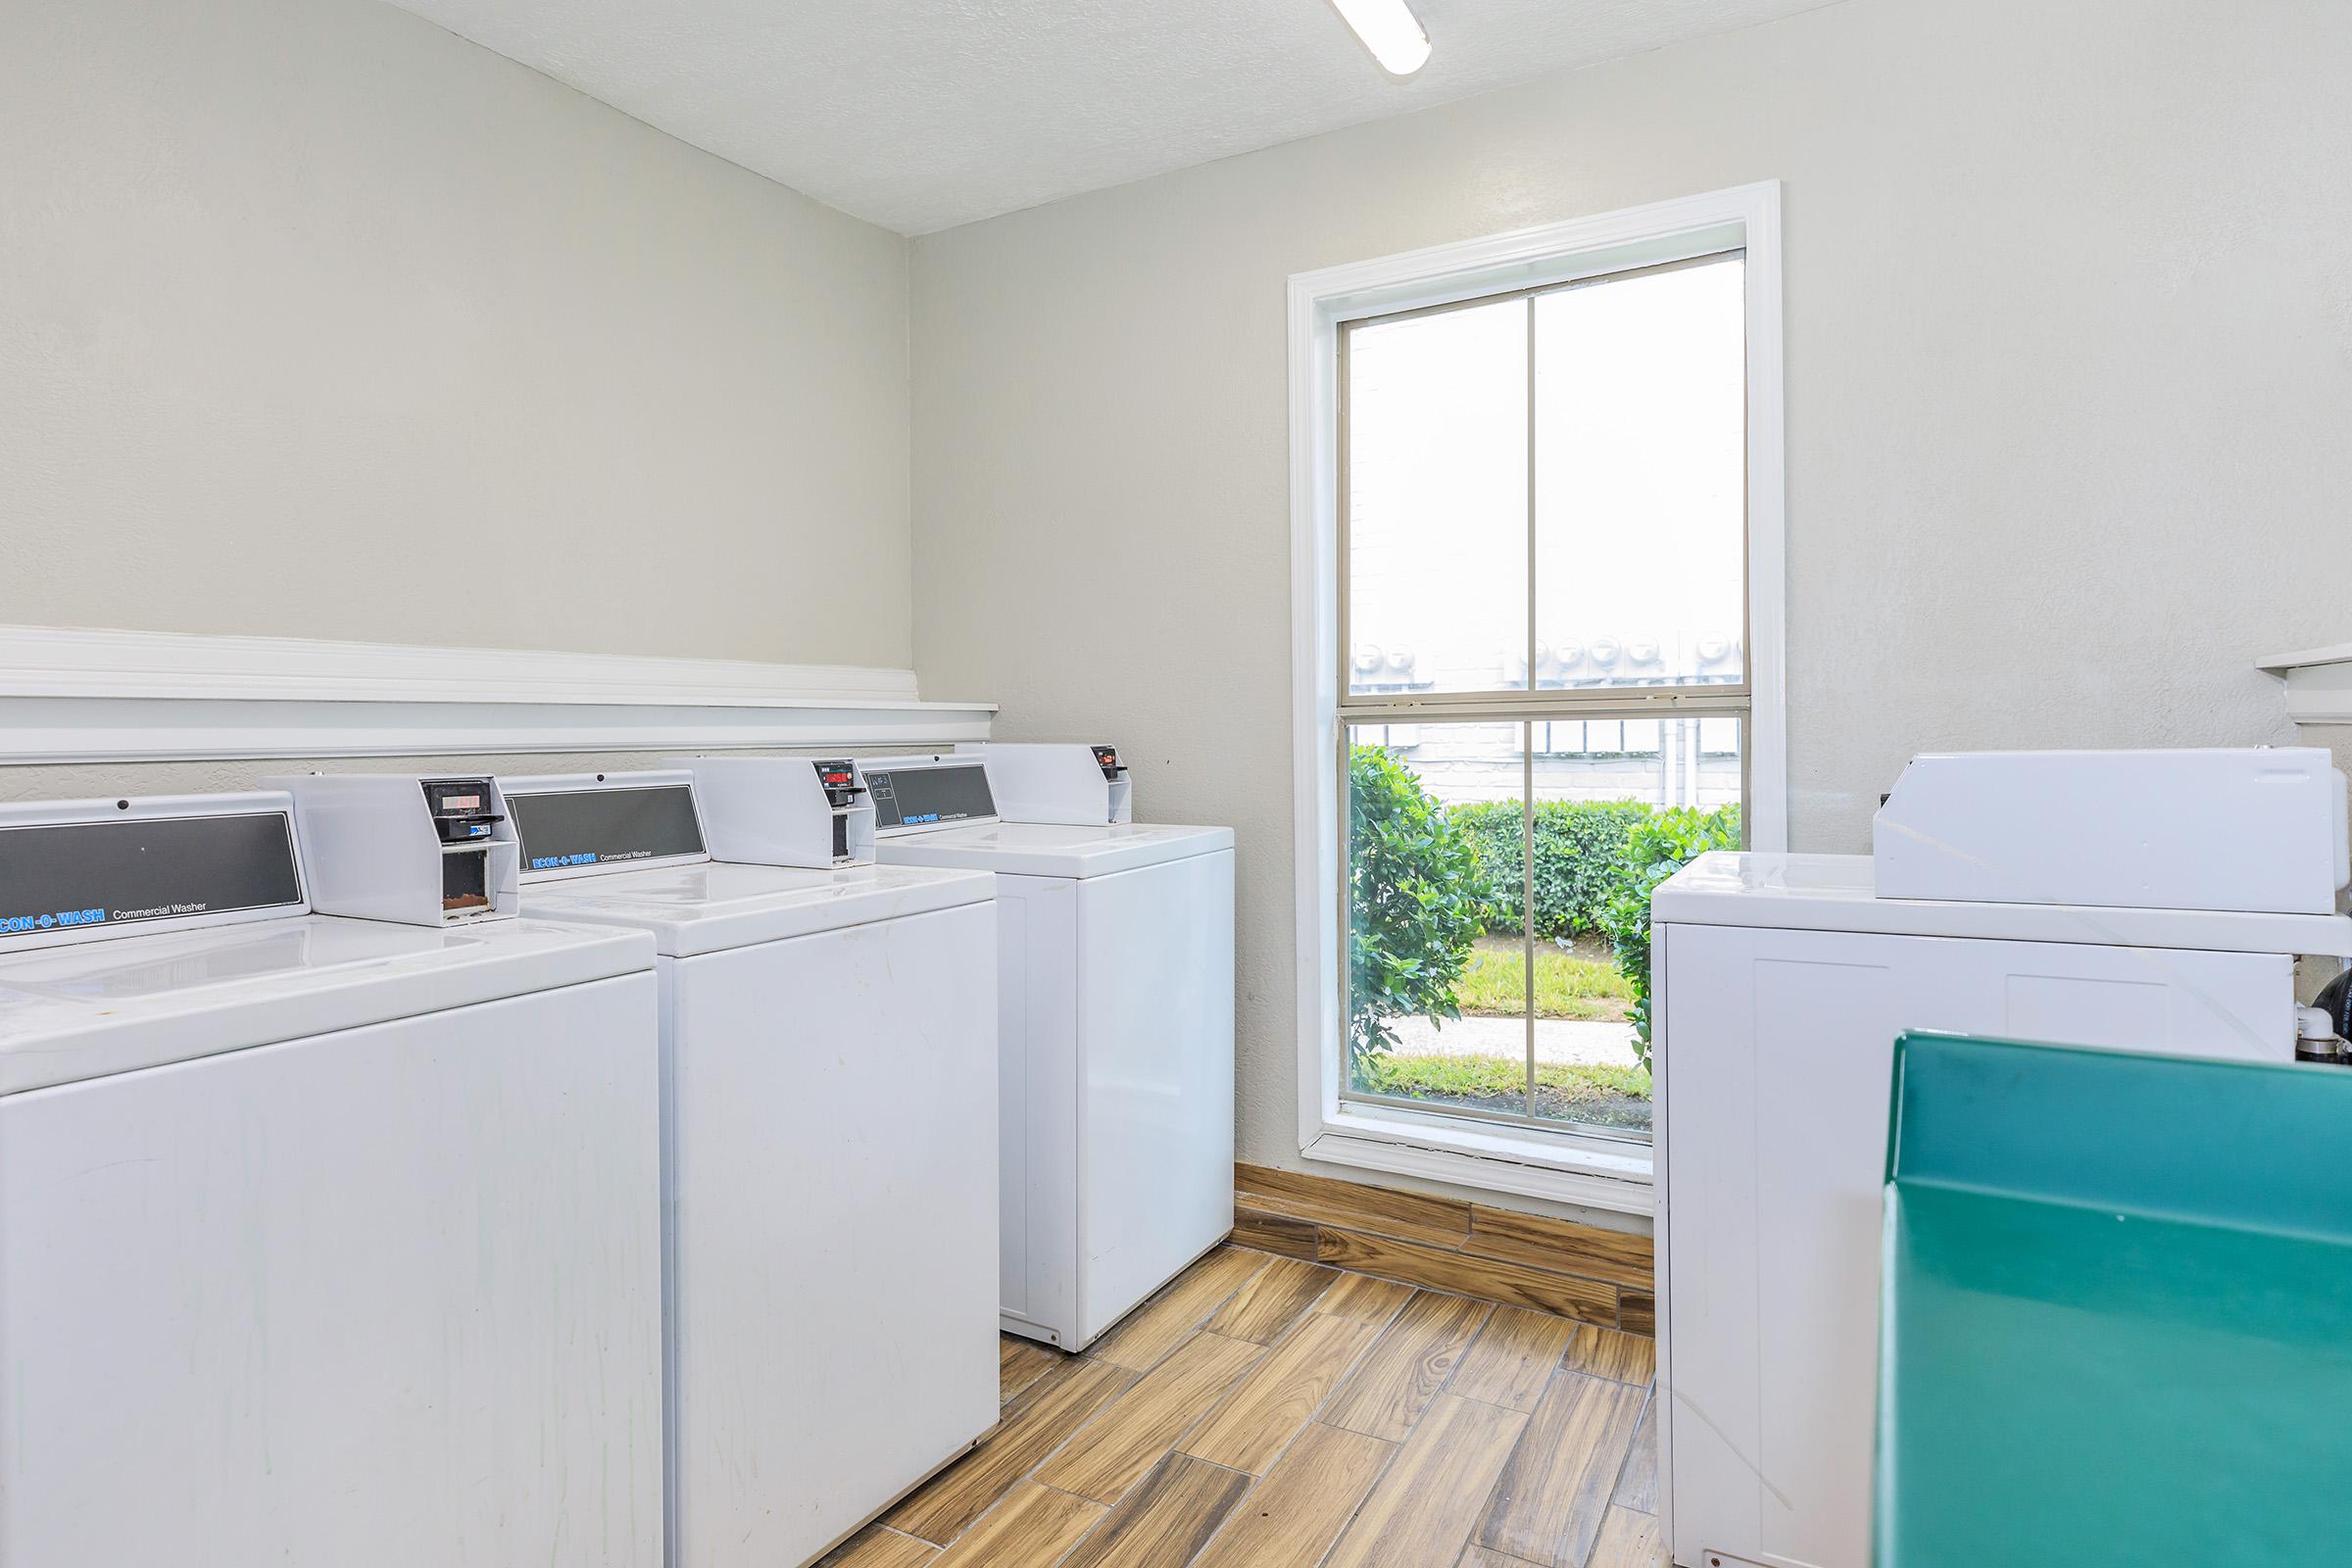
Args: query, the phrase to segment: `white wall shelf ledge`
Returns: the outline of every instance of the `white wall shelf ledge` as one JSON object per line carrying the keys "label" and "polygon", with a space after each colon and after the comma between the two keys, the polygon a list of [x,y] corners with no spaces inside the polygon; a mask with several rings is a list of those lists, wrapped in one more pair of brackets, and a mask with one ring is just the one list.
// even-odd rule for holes
{"label": "white wall shelf ledge", "polygon": [[20,626],[0,628],[0,764],[687,749],[850,747],[872,749],[987,738],[995,704],[921,701],[912,670],[486,649],[459,649],[295,639]]}
{"label": "white wall shelf ledge", "polygon": [[2288,714],[2297,724],[2352,724],[2352,643],[2260,659],[2257,667],[2285,681]]}

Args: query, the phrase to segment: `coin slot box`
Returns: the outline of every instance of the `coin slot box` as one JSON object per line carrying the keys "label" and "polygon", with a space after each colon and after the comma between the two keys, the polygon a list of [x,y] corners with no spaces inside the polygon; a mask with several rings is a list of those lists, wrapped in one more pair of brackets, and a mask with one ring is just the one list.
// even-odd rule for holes
{"label": "coin slot box", "polygon": [[444,856],[442,861],[442,906],[445,913],[487,909],[490,906],[488,887],[488,853],[483,850],[471,853]]}
{"label": "coin slot box", "polygon": [[1107,743],[1030,743],[983,742],[958,745],[958,755],[976,755],[984,760],[1001,818],[1005,821],[1074,825],[1113,825],[1133,820],[1132,778],[1115,746]]}
{"label": "coin slot box", "polygon": [[319,912],[424,925],[448,925],[514,916],[519,907],[518,852],[495,779],[485,775],[444,777],[389,774],[315,774],[271,780],[295,798],[297,826],[313,884],[314,906]]}
{"label": "coin slot box", "polygon": [[691,772],[709,833],[711,857],[717,860],[824,868],[868,864],[873,861],[875,814],[861,771],[852,760],[723,757],[671,759],[665,765]]}
{"label": "coin slot box", "polygon": [[854,760],[848,759],[819,760],[811,764],[832,814],[832,855],[836,864],[856,863],[851,838],[855,814],[851,809],[867,791],[858,780]]}

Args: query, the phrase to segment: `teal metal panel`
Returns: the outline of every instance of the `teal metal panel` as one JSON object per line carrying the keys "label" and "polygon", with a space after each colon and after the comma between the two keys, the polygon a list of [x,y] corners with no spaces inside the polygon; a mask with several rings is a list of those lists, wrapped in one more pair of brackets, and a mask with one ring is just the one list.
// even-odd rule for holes
{"label": "teal metal panel", "polygon": [[1996,1564],[2099,1565],[2352,1563],[2352,1516],[2339,1460],[2352,1404],[2352,1070],[2247,1064],[1915,1035],[1897,1042],[1885,1222],[1876,1537],[1879,1568],[1983,1568]]}

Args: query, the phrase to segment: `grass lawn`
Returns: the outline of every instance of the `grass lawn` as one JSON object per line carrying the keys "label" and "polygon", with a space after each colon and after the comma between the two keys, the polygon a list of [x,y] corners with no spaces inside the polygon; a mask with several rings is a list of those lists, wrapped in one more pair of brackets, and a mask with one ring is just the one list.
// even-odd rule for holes
{"label": "grass lawn", "polygon": [[[1588,936],[1566,949],[1546,940],[1536,949],[1536,1016],[1551,1019],[1623,1021],[1629,1014],[1633,992],[1603,943]],[[1524,1016],[1527,975],[1524,953],[1516,939],[1489,936],[1478,940],[1456,991],[1464,1014],[1486,1016]]]}
{"label": "grass lawn", "polygon": [[[1494,1056],[1383,1055],[1362,1060],[1355,1071],[1359,1091],[1517,1114],[1524,1107],[1526,1067],[1522,1059]],[[1602,1064],[1537,1064],[1536,1115],[1646,1130],[1650,1120],[1651,1075],[1644,1069]]]}

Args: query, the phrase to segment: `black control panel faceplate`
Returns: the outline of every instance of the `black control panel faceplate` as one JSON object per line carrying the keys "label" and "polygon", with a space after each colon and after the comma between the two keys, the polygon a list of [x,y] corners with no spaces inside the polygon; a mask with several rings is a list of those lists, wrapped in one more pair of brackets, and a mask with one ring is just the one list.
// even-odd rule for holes
{"label": "black control panel faceplate", "polygon": [[66,929],[294,906],[304,903],[290,821],[283,812],[247,813],[31,825],[0,829],[0,942]]}
{"label": "black control panel faceplate", "polygon": [[866,780],[875,810],[876,831],[911,826],[931,826],[996,816],[997,810],[984,765],[977,764],[866,770]]}
{"label": "black control panel faceplate", "polygon": [[508,796],[507,807],[521,846],[522,869],[527,872],[701,855],[706,850],[690,785],[681,783],[641,787],[586,789]]}

